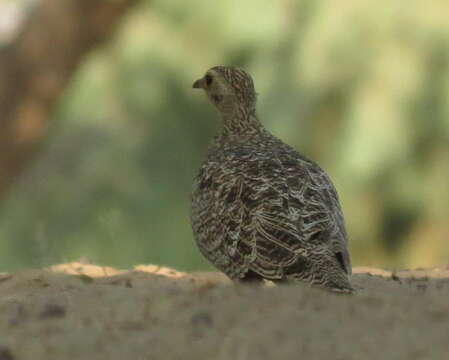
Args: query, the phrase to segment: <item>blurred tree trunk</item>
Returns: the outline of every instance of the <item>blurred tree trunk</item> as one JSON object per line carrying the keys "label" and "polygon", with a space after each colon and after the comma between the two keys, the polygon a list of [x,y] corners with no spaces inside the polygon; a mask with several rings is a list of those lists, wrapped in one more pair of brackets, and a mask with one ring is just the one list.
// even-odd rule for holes
{"label": "blurred tree trunk", "polygon": [[0,198],[4,195],[9,186],[34,154],[45,137],[51,110],[75,69],[87,52],[107,39],[128,9],[140,0],[40,0],[22,26],[19,34],[11,44],[0,50]]}

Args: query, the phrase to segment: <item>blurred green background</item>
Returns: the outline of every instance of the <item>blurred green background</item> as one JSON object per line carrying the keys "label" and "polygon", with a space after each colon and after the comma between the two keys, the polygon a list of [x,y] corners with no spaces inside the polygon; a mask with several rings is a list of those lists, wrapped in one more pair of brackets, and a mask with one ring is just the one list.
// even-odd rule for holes
{"label": "blurred green background", "polygon": [[54,111],[48,139],[38,155],[0,204],[0,271],[42,266],[87,257],[93,262],[125,268],[142,262],[173,266],[181,270],[194,270],[211,268],[196,249],[189,225],[189,201],[191,182],[204,158],[208,142],[219,129],[218,116],[203,94],[192,90],[190,84],[212,66],[220,64],[241,66],[253,75],[258,93],[258,114],[265,126],[279,137],[319,163],[331,176],[340,194],[350,237],[350,249],[354,264],[397,268],[449,263],[449,4],[447,0],[419,1],[287,1],[257,0],[216,2],[208,1],[155,0],[142,2],[127,15],[116,34],[106,45],[96,49],[80,65]]}

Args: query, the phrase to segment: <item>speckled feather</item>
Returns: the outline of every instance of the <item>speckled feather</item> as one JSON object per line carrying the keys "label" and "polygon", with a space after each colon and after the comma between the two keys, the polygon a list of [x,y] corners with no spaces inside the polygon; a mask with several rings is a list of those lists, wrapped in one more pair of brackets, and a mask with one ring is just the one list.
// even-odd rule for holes
{"label": "speckled feather", "polygon": [[275,281],[303,281],[336,291],[352,292],[350,281],[351,266],[343,217],[336,191],[329,177],[317,164],[301,155],[295,150],[271,134],[261,125],[255,113],[256,95],[251,77],[241,69],[219,66],[211,69],[193,86],[203,88],[210,99],[222,115],[223,130],[211,143],[206,160],[194,182],[192,197],[191,222],[194,235],[200,251],[214,265],[233,280],[269,279]]}

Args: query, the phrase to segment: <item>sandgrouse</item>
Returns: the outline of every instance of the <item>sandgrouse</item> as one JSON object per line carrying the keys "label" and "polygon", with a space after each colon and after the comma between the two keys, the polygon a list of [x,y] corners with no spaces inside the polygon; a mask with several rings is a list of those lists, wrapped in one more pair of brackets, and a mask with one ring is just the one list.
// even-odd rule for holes
{"label": "sandgrouse", "polygon": [[350,283],[351,265],[343,216],[336,191],[329,177],[317,164],[303,156],[267,131],[256,116],[256,93],[252,79],[248,73],[238,68],[225,66],[215,66],[207,71],[204,77],[194,82],[193,88],[201,88],[220,113],[223,124],[221,133],[213,139],[208,151],[207,159],[200,169],[193,186],[191,215],[192,228],[199,249],[208,260],[233,280],[254,281],[266,279],[276,282],[302,281],[331,290],[351,293],[353,289]]}

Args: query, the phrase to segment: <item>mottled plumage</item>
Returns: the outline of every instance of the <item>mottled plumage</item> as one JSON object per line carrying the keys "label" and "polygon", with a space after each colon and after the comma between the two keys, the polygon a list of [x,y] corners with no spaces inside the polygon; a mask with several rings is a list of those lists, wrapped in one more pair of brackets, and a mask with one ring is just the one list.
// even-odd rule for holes
{"label": "mottled plumage", "polygon": [[351,266],[343,217],[336,190],[326,173],[314,162],[302,156],[292,148],[268,132],[261,124],[255,114],[256,95],[252,79],[245,71],[232,67],[217,66],[209,70],[204,77],[194,83],[193,88],[202,88],[221,114],[224,130],[211,142],[206,161],[201,167],[193,186],[191,219],[193,232],[199,249],[208,260],[232,279],[237,280],[268,279],[274,281],[300,280],[333,290],[348,292],[353,291],[350,282]]}

